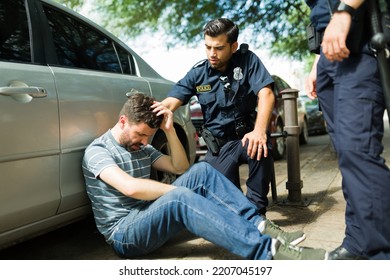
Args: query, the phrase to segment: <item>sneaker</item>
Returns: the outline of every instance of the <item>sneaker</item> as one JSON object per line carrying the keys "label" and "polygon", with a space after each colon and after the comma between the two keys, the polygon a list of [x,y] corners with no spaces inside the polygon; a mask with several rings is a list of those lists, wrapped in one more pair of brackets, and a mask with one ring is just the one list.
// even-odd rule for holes
{"label": "sneaker", "polygon": [[306,236],[305,235],[302,231],[288,232],[283,231],[281,228],[266,218],[264,221],[265,222],[263,230],[260,232],[263,234],[269,235],[270,237],[275,239],[280,238],[278,239],[283,239],[287,244],[296,245],[303,241],[304,240]]}
{"label": "sneaker", "polygon": [[328,253],[326,250],[307,247],[302,247],[296,246],[286,243],[282,239],[277,239],[276,244],[276,251],[272,258],[275,260],[326,260],[328,257]]}

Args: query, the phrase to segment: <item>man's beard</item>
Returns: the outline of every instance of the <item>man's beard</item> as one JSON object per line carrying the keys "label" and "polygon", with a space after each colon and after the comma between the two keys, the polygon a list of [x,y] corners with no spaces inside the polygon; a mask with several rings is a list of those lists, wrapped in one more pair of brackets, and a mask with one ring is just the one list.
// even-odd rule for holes
{"label": "man's beard", "polygon": [[211,61],[210,64],[211,68],[216,69],[214,70],[219,70],[223,65],[222,66],[221,62],[219,62],[216,64],[211,64]]}
{"label": "man's beard", "polygon": [[133,141],[128,140],[122,135],[120,138],[120,143],[124,148],[125,146],[126,150],[130,152],[140,150],[140,149],[143,145],[143,144],[139,142],[137,143],[131,142]]}
{"label": "man's beard", "polygon": [[140,143],[135,143],[137,144],[131,143],[126,144],[128,145],[124,145],[125,147],[129,152],[136,151],[140,150],[143,145]]}

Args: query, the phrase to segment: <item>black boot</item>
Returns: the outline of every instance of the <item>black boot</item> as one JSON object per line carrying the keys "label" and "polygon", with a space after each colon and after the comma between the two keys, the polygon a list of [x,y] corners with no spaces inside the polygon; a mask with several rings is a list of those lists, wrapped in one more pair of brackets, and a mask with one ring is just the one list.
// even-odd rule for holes
{"label": "black boot", "polygon": [[343,247],[341,246],[339,246],[339,247],[329,253],[328,259],[331,260],[363,260],[367,258],[365,258],[355,255],[351,253]]}

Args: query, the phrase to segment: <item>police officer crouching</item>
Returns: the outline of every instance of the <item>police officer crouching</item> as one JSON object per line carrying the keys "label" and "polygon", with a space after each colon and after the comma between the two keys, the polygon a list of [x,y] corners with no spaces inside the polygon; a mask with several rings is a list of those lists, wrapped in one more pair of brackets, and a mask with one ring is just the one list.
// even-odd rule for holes
{"label": "police officer crouching", "polygon": [[173,111],[182,105],[187,104],[192,96],[196,95],[202,108],[203,116],[203,124],[202,135],[209,149],[204,159],[231,180],[240,189],[239,166],[243,163],[247,163],[249,168],[248,178],[246,182],[247,190],[246,195],[249,200],[258,207],[259,213],[265,215],[268,204],[268,195],[273,163],[271,142],[267,130],[274,105],[275,99],[272,89],[273,79],[259,58],[248,49],[248,45],[243,44],[238,48],[238,27],[228,19],[221,18],[208,22],[204,28],[204,34],[207,59],[198,63],[176,84],[162,103]]}

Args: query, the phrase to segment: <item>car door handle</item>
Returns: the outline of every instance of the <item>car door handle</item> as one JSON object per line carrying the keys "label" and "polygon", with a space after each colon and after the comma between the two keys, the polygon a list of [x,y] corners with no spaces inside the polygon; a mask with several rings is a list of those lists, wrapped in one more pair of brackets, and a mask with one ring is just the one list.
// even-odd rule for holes
{"label": "car door handle", "polygon": [[24,103],[30,102],[33,98],[42,98],[47,96],[47,92],[46,89],[42,88],[42,87],[30,86],[22,82],[16,81],[12,81],[8,87],[0,87],[0,95],[4,96],[8,96],[11,97],[17,101]]}
{"label": "car door handle", "polygon": [[38,87],[0,87],[0,95],[7,96],[11,96],[15,94],[27,94],[34,98],[40,98],[45,97],[47,96],[47,92],[44,88]]}

